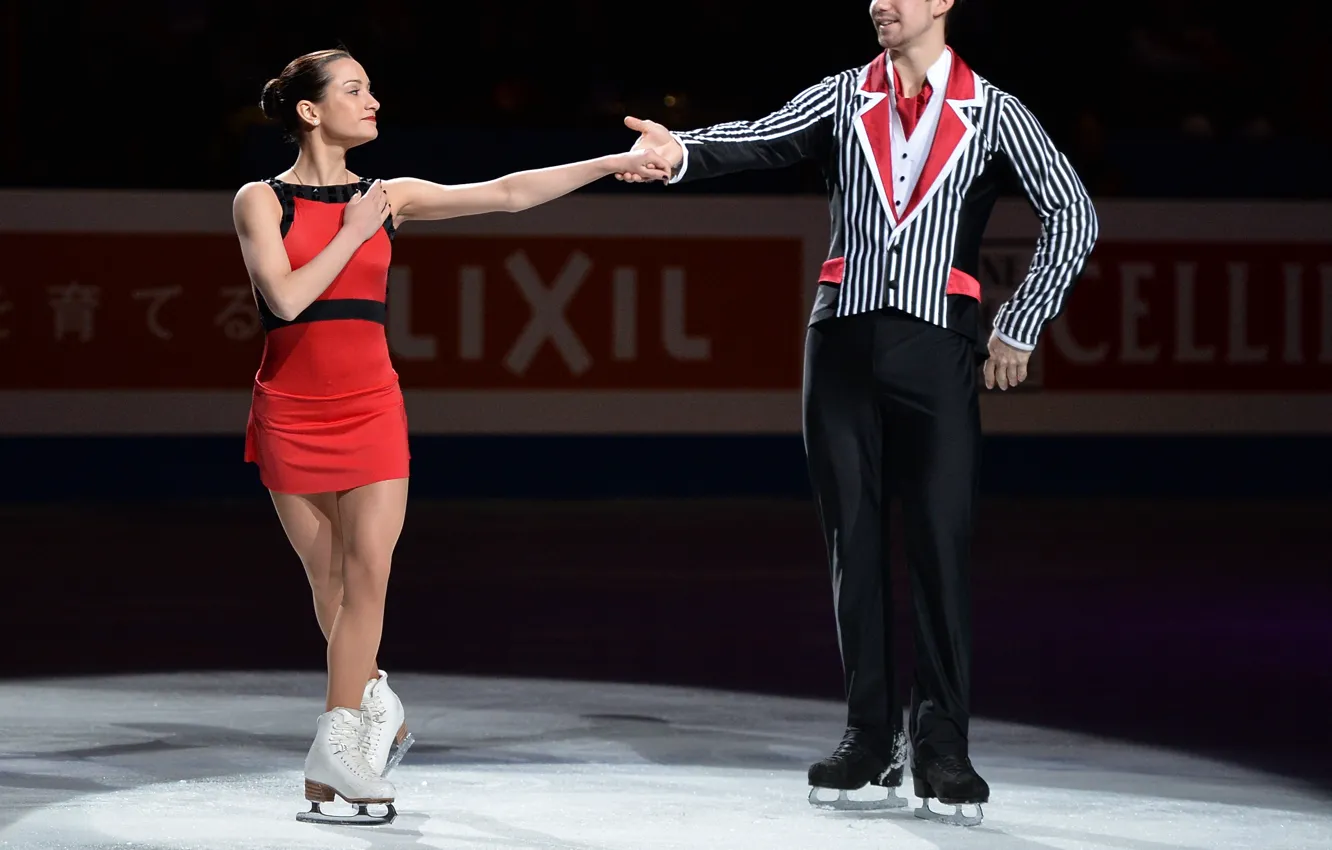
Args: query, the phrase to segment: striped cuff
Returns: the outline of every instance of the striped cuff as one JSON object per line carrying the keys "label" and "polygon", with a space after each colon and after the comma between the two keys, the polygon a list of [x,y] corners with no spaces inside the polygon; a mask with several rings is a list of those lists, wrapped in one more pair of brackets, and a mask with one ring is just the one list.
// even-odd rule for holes
{"label": "striped cuff", "polygon": [[994,328],[994,335],[1003,342],[1012,347],[1024,351],[1033,351],[1036,345],[1021,342],[1004,333],[997,328]]}

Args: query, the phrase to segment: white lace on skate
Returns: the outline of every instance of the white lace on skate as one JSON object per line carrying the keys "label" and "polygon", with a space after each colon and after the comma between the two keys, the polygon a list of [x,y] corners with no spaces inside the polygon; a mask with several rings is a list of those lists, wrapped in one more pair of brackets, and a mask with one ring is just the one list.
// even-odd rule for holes
{"label": "white lace on skate", "polygon": [[371,769],[378,763],[387,763],[387,758],[383,751],[385,747],[385,735],[382,730],[386,723],[387,710],[381,703],[378,707],[363,709],[366,713],[366,721],[359,745],[362,749],[366,761]]}
{"label": "white lace on skate", "polygon": [[343,766],[357,778],[367,782],[380,778],[371,771],[361,752],[362,724],[356,723],[354,717],[347,712],[338,711],[332,719],[329,737],[329,745]]}
{"label": "white lace on skate", "polygon": [[361,747],[371,770],[380,770],[379,775],[386,777],[400,761],[415,740],[409,731],[401,741],[397,741],[397,734],[403,723],[401,704],[386,683],[387,674],[380,670],[379,678],[368,681],[363,697],[362,708],[364,723]]}

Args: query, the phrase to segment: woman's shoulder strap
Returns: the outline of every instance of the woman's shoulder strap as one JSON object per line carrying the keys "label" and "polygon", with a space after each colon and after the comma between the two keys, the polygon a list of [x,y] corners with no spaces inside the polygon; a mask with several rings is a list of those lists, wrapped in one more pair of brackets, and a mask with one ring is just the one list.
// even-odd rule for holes
{"label": "woman's shoulder strap", "polygon": [[294,220],[295,210],[294,195],[290,186],[283,181],[270,177],[262,181],[270,186],[274,191],[281,205],[282,213],[280,232],[285,238]]}

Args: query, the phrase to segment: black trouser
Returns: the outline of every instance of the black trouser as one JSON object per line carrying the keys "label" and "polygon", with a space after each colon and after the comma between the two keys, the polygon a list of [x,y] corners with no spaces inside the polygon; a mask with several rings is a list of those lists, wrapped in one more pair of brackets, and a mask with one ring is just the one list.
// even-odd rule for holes
{"label": "black trouser", "polygon": [[848,707],[848,727],[860,730],[879,748],[897,744],[902,728],[901,700],[894,683],[891,581],[889,568],[888,505],[893,490],[901,495],[904,540],[914,603],[916,665],[908,733],[917,754],[965,754],[969,716],[971,638],[969,581],[971,533],[979,470],[980,426],[974,343],[964,336],[891,309],[822,321],[808,329],[804,383],[804,432],[809,468],[828,551]]}

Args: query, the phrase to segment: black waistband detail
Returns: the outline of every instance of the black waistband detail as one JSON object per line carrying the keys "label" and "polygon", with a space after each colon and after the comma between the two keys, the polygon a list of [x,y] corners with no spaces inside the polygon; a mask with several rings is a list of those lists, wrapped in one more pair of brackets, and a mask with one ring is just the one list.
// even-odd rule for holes
{"label": "black waistband detail", "polygon": [[262,324],[266,332],[291,325],[320,321],[339,320],[362,320],[386,324],[386,306],[384,302],[367,299],[333,299],[313,302],[295,318],[289,321],[280,318],[272,312],[261,295],[257,300]]}

